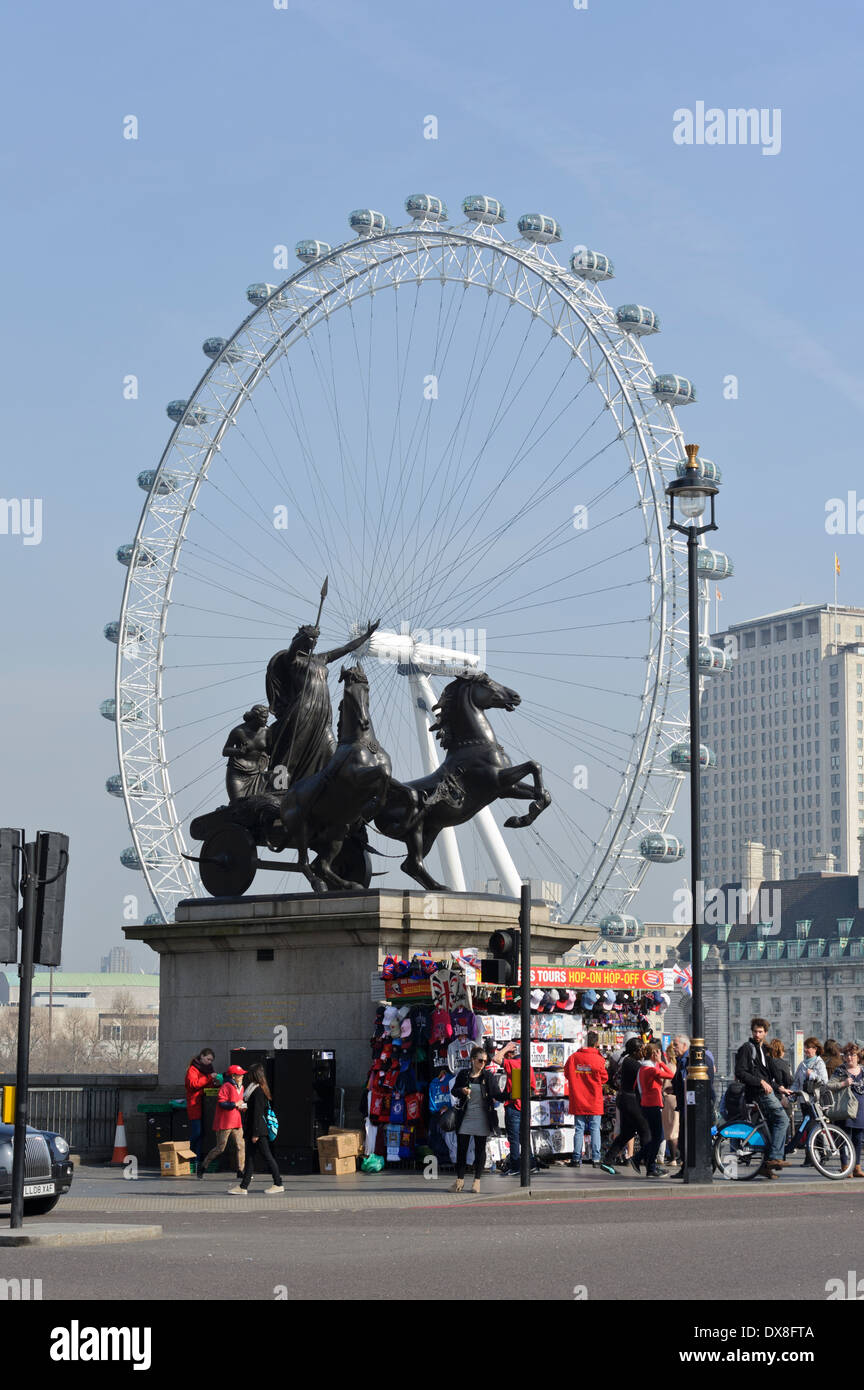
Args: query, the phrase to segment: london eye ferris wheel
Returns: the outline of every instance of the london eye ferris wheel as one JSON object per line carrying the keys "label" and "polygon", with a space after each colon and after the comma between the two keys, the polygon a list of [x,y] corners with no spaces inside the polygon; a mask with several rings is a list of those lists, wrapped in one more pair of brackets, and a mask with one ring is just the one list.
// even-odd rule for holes
{"label": "london eye ferris wheel", "polygon": [[[350,214],[351,239],[338,246],[304,239],[295,247],[300,267],[279,284],[255,283],[246,290],[252,309],[231,337],[204,341],[207,368],[190,394],[167,405],[174,428],[157,467],[138,476],[146,497],[134,539],[117,551],[127,573],[119,615],[104,631],[117,648],[115,690],[101,711],[116,724],[119,767],[106,789],[124,800],[134,843],[121,860],[144,875],[160,920],[171,920],[177,901],[202,893],[196,865],[186,857],[189,820],[225,798],[221,740],[248,707],[263,701],[266,662],[316,610],[322,579],[330,576],[320,640],[332,647],[381,620],[362,656],[375,729],[403,782],[435,767],[432,707],[452,675],[483,668],[523,697],[513,712],[496,711],[495,734],[515,762],[531,756],[542,764],[553,805],[526,830],[501,829],[515,805],[504,802],[440,839],[439,877],[453,889],[492,886],[515,896],[522,878],[537,880],[560,920],[595,924],[606,939],[627,939],[640,929],[627,911],[651,863],[675,863],[685,848],[667,829],[687,767],[687,594],[685,554],[667,530],[665,486],[687,463],[675,411],[696,398],[689,379],[654,372],[643,343],[660,328],[654,310],[632,302],[613,308],[600,287],[614,277],[608,256],[579,245],[563,263],[552,249],[563,239],[555,218],[531,212],[517,219],[518,237],[505,238],[505,209],[491,196],[468,196],[456,224],[438,197],[409,196],[403,226],[368,208]],[[729,658],[708,643],[706,586],[703,582],[700,673],[720,674]],[[724,554],[700,551],[702,580],[732,573]],[[378,883],[401,883],[396,868]]]}

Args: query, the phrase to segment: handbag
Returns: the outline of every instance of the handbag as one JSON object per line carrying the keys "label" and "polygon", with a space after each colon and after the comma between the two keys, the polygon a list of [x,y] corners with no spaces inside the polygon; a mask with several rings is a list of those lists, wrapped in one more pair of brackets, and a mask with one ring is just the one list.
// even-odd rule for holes
{"label": "handbag", "polygon": [[843,1125],[848,1121],[857,1118],[858,1110],[858,1099],[849,1087],[845,1087],[834,1092],[835,1098],[831,1113],[832,1123]]}
{"label": "handbag", "polygon": [[438,1117],[439,1129],[443,1132],[448,1133],[453,1132],[457,1129],[458,1113],[457,1108],[451,1105],[440,1111]]}

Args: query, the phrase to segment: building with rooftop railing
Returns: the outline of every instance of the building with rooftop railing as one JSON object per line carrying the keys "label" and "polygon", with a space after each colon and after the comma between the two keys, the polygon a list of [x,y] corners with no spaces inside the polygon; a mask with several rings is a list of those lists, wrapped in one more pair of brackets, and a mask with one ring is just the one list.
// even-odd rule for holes
{"label": "building with rooftop railing", "polygon": [[[749,1018],[760,1015],[771,1023],[770,1037],[782,1038],[789,1057],[793,1053],[796,1029],[819,1038],[834,1037],[842,1044],[852,1039],[864,1043],[864,867],[856,874],[835,873],[830,855],[826,865],[791,879],[764,878],[762,845],[747,845],[748,875],[738,882],[724,884],[717,900],[707,896],[702,939],[705,1034],[722,1074],[731,1075],[736,1049],[749,1035]],[[679,957],[689,961],[691,940],[688,932],[680,944]],[[686,1005],[683,1001],[682,1027],[687,1024]]]}

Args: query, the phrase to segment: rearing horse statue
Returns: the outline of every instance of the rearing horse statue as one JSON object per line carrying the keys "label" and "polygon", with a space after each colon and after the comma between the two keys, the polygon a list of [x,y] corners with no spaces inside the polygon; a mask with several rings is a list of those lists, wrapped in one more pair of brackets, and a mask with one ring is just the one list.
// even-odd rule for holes
{"label": "rearing horse statue", "polygon": [[404,842],[408,853],[400,868],[427,889],[442,889],[425,867],[424,860],[442,829],[463,824],[496,799],[511,798],[532,802],[526,815],[509,817],[504,825],[513,829],[530,825],[552,800],[543,783],[541,765],[531,760],[514,766],[496,738],[484,712],[495,707],[511,711],[522,702],[518,694],[480,671],[455,678],[446,686],[435,709],[437,716],[432,728],[447,755],[436,771],[409,783],[390,782],[384,804],[372,814],[373,824],[384,835]]}

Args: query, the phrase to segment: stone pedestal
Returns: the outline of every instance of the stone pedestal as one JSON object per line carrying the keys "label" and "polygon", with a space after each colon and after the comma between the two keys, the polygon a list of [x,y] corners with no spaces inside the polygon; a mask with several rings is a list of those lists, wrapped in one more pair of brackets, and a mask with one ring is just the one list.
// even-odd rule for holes
{"label": "stone pedestal", "polygon": [[[159,1084],[180,1086],[190,1058],[206,1045],[214,1046],[218,1070],[228,1065],[231,1047],[307,1049],[322,1048],[336,1052],[336,1086],[346,1088],[346,1113],[351,1114],[369,1069],[374,999],[380,998],[381,982],[373,996],[372,979],[387,952],[409,958],[417,951],[428,950],[439,960],[451,951],[473,946],[487,954],[488,937],[494,930],[518,925],[518,902],[498,896],[382,889],[347,894],[255,896],[232,900],[196,899],[179,904],[174,924],[124,929],[128,940],[143,941],[160,955],[160,1011]],[[555,965],[576,942],[593,937],[591,929],[551,924],[546,904],[532,906],[532,962]]]}

